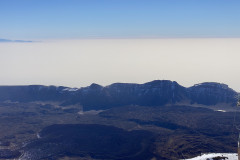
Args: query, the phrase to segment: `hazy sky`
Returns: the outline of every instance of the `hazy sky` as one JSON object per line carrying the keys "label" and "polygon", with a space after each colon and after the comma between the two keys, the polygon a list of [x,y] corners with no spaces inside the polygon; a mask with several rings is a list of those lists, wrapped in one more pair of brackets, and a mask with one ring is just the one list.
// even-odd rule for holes
{"label": "hazy sky", "polygon": [[[107,85],[114,82],[127,82],[142,83],[157,79],[168,79],[177,81],[184,86],[188,86],[198,83],[208,81],[222,82],[228,84],[236,90],[240,91],[240,77],[238,73],[240,54],[240,0],[234,0],[0,0],[0,80],[0,85],[21,85],[28,84],[61,85],[76,87],[86,86],[94,82],[103,85]],[[16,40],[33,40],[33,43],[25,43],[5,42],[1,39]]]}
{"label": "hazy sky", "polygon": [[202,82],[211,81],[225,83],[236,90],[240,90],[239,62],[240,56],[240,39],[230,39],[226,38],[224,39],[103,39],[48,41],[44,42],[26,43],[0,43],[0,84],[4,85],[23,84],[65,85],[66,86],[76,87],[87,86],[94,82],[103,85],[107,85],[116,82],[127,82],[142,83],[157,79],[166,79],[175,80],[184,86],[188,86]]}

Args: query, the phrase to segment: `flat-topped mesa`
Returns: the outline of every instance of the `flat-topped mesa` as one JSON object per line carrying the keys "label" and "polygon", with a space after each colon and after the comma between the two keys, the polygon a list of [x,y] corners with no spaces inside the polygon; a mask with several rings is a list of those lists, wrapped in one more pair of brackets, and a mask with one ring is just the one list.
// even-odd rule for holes
{"label": "flat-topped mesa", "polygon": [[227,84],[214,82],[204,82],[202,83],[196,84],[192,87],[198,87],[198,86],[203,87],[207,87],[210,88],[208,87],[218,88],[227,89],[231,89],[231,90],[233,89],[229,88]]}
{"label": "flat-topped mesa", "polygon": [[211,82],[207,82],[203,83],[200,83],[188,88],[189,98],[190,98],[192,103],[196,103],[206,105],[215,105],[219,103],[231,103],[231,105],[235,105],[236,104],[235,100],[236,101],[237,92],[230,88],[226,84]]}
{"label": "flat-topped mesa", "polygon": [[166,86],[166,84],[170,85],[174,84],[175,86],[175,84],[179,85],[176,81],[164,80],[154,80],[149,82],[144,83],[144,85],[145,85],[160,86],[165,84]]}

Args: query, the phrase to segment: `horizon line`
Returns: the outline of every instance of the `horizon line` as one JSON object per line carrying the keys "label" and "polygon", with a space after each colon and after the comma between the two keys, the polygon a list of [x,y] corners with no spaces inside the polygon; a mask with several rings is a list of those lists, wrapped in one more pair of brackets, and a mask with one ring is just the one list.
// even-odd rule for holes
{"label": "horizon line", "polygon": [[[77,87],[70,87],[63,85],[57,85],[49,84],[51,85],[37,84],[21,84],[5,85],[0,85],[0,87],[9,86],[44,86],[48,87],[52,86],[59,87],[76,88],[80,88],[79,89],[84,87],[88,87],[92,85],[92,84],[96,84],[101,86],[104,87],[111,86],[109,85],[116,84],[139,84],[139,85],[148,83],[156,81],[168,81],[175,82],[180,85],[186,88],[188,88],[180,84],[176,81],[175,80],[161,79],[162,80],[158,79],[156,79],[154,80],[148,81],[143,83],[131,82],[117,82],[111,83],[107,85],[102,85],[94,82],[93,81],[90,85]],[[205,83],[212,83],[221,84],[229,86],[229,85],[224,83],[213,81],[207,81],[205,82],[197,83],[190,86],[193,86]]]}
{"label": "horizon line", "polygon": [[95,36],[88,36],[86,37],[79,37],[55,38],[37,38],[33,40],[17,39],[10,39],[0,38],[0,43],[30,43],[46,41],[57,40],[109,40],[107,39],[120,40],[125,40],[144,39],[166,39],[240,39],[240,36],[203,36],[197,37],[199,36],[144,36],[139,36],[123,37],[119,36],[113,37]]}

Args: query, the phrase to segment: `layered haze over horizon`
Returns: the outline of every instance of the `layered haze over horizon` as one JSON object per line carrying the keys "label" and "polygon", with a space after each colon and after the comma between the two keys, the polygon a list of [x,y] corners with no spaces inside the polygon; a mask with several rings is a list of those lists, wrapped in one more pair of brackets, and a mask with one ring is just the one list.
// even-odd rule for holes
{"label": "layered haze over horizon", "polygon": [[95,83],[105,86],[115,82],[132,83],[143,83],[158,79],[173,80],[186,87],[203,82],[217,82],[227,84],[236,91],[240,91],[240,77],[238,73],[240,54],[240,9],[239,11],[240,1],[236,0],[198,0],[194,1],[186,0],[169,0],[165,1],[153,0],[118,0],[114,1],[108,0],[43,0],[39,1],[19,0],[0,0],[0,7],[0,85],[28,85],[32,84],[49,85],[60,85],[72,87],[83,87]]}
{"label": "layered haze over horizon", "polygon": [[132,83],[142,83],[158,79],[173,80],[186,87],[197,83],[208,82],[214,82],[225,83],[239,92],[240,84],[240,76],[238,76],[240,54],[240,39],[236,38],[214,39],[186,39],[98,39],[66,40],[52,40],[42,42],[26,43],[0,43],[0,53],[5,53],[0,55],[0,71],[1,69],[0,82],[1,85],[27,85],[31,84],[54,85],[62,85],[72,87],[81,87],[90,85],[92,83],[97,83],[101,85],[108,85],[115,82]]}

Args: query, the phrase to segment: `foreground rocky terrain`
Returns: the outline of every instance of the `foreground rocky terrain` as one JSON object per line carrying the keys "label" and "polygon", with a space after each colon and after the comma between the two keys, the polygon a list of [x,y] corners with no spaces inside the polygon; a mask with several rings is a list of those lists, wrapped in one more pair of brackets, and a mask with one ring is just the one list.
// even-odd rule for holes
{"label": "foreground rocky terrain", "polygon": [[220,160],[226,160],[224,159],[231,160],[238,160],[238,155],[235,153],[213,153],[209,154],[204,154],[200,156],[189,159],[187,160],[207,160],[211,159],[215,160],[213,159]]}
{"label": "foreground rocky terrain", "polygon": [[240,124],[240,114],[235,106],[237,93],[223,84],[213,83],[203,83],[186,89],[175,82],[167,81],[155,81],[144,84],[115,84],[105,87],[94,84],[85,88],[76,89],[64,87],[28,86],[17,86],[0,87],[0,125],[1,129],[0,136],[0,159],[12,159],[17,158],[23,160],[56,159],[62,160],[67,159],[113,159],[140,160],[153,159],[172,160],[190,158],[200,155],[202,153],[229,153],[236,152],[238,132],[235,127]]}

